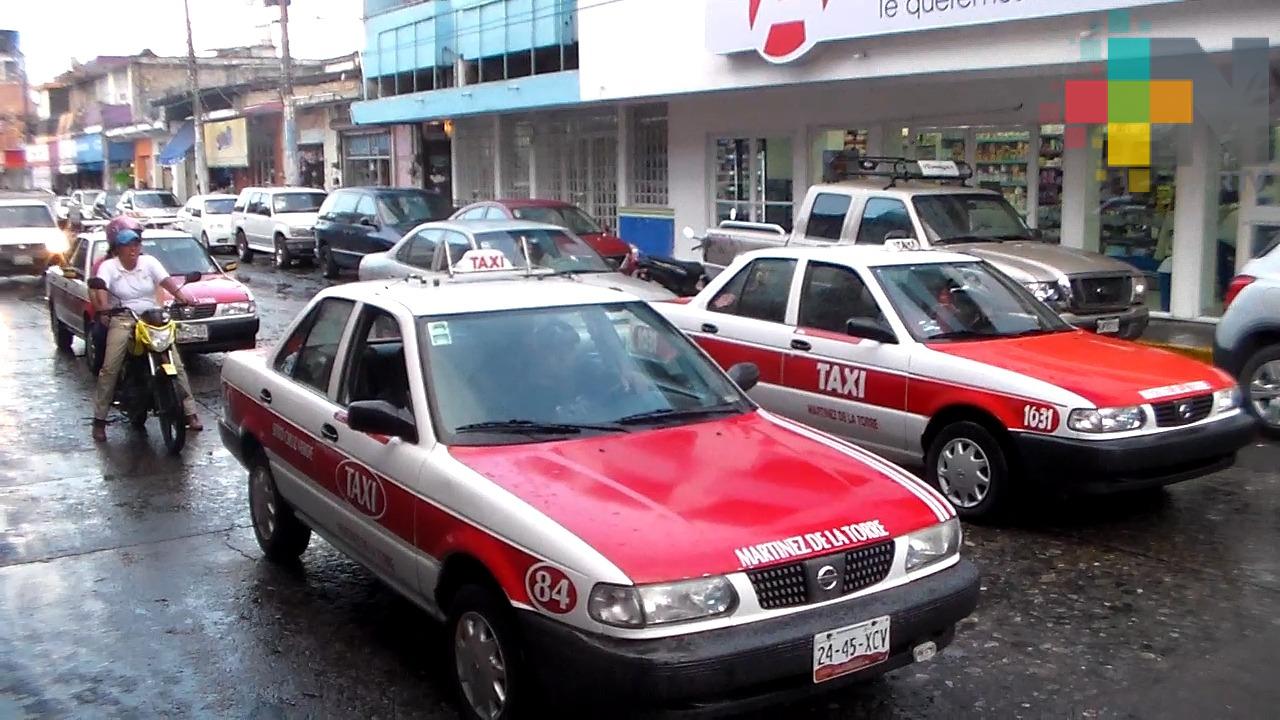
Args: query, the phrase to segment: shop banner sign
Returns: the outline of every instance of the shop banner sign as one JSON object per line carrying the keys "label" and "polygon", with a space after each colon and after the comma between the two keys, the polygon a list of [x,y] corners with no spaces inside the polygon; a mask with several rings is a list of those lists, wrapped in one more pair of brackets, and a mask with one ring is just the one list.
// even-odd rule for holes
{"label": "shop banner sign", "polygon": [[48,165],[50,162],[50,146],[43,143],[25,145],[25,152],[28,163],[32,165]]}
{"label": "shop banner sign", "polygon": [[205,123],[203,127],[204,133],[206,159],[209,167],[249,167],[249,157],[246,118],[236,118],[230,120]]}
{"label": "shop banner sign", "polygon": [[103,138],[101,134],[79,136],[74,139],[75,147],[73,155],[77,164],[83,165],[100,164],[104,161],[104,154]]}
{"label": "shop banner sign", "polygon": [[715,54],[728,54],[754,50],[771,63],[793,62],[821,42],[966,26],[980,25],[1178,2],[1182,0],[706,0],[706,40],[708,49]]}

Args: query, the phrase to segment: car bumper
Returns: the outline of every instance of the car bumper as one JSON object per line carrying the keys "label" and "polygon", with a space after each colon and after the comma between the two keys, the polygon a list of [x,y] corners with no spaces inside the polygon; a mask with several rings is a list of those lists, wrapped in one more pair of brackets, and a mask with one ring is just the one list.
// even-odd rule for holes
{"label": "car bumper", "polygon": [[1119,332],[1107,334],[1124,339],[1136,339],[1143,334],[1149,323],[1149,309],[1144,305],[1130,307],[1126,310],[1106,313],[1076,313],[1069,311],[1061,313],[1060,317],[1069,324],[1092,332],[1096,332],[1100,320],[1119,319]]}
{"label": "car bumper", "polygon": [[[57,257],[42,247],[38,249],[30,248],[20,251],[0,248],[0,277],[29,276],[38,276],[44,274],[52,258]],[[30,263],[24,262],[20,265],[17,261],[19,257],[30,259]]]}
{"label": "car bumper", "polygon": [[1026,474],[1041,483],[1060,489],[1091,494],[1125,491],[1167,485],[1204,476],[1233,465],[1237,451],[1253,440],[1257,427],[1253,418],[1243,411],[1236,415],[1209,423],[1171,431],[1122,439],[1089,441],[1019,433],[1015,439]]}
{"label": "car bumper", "polygon": [[[974,611],[979,597],[979,573],[973,564],[963,559],[956,565],[911,583],[850,601],[739,626],[653,640],[626,640],[584,632],[530,611],[519,614],[529,656],[537,659],[532,668],[543,687],[556,691],[556,698],[578,698],[586,704],[605,703],[695,713],[745,710],[831,690],[885,673],[913,662],[913,647],[932,640],[940,650],[953,640],[955,624]],[[886,615],[891,616],[890,656],[885,662],[828,682],[814,684],[812,677],[814,635]]]}
{"label": "car bumper", "polygon": [[232,233],[228,228],[223,230],[205,230],[204,233],[208,239],[210,247],[223,246],[234,246],[234,239]]}
{"label": "car bumper", "polygon": [[245,318],[229,318],[201,323],[209,328],[208,340],[182,343],[178,346],[182,351],[200,354],[219,352],[228,352],[255,348],[260,322],[258,317],[247,317]]}

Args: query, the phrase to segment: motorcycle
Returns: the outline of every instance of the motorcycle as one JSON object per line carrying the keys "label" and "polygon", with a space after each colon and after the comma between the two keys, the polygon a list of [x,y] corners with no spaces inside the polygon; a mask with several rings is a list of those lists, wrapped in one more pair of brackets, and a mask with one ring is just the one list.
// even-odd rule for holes
{"label": "motorcycle", "polygon": [[644,280],[655,282],[680,297],[696,295],[706,284],[708,280],[703,264],[695,261],[684,261],[669,257],[647,254],[632,246],[619,268],[619,272]]}
{"label": "motorcycle", "polygon": [[[170,454],[178,454],[185,445],[187,426],[178,390],[178,374],[173,355],[176,351],[177,324],[168,309],[159,307],[138,313],[123,307],[118,312],[125,312],[134,319],[133,336],[128,344],[125,361],[116,383],[115,399],[133,428],[142,428],[153,411],[159,421],[163,441]],[[102,278],[92,278],[87,285],[94,290],[108,290]],[[200,273],[191,273],[185,278],[187,282],[198,281]]]}

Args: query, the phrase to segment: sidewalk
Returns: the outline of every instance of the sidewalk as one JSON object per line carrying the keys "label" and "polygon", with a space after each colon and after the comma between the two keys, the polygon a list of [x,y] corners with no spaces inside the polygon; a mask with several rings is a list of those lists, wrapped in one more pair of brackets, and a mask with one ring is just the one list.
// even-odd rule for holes
{"label": "sidewalk", "polygon": [[1144,344],[1169,350],[1211,363],[1213,339],[1216,325],[1206,323],[1159,319],[1153,318],[1143,335],[1138,341]]}

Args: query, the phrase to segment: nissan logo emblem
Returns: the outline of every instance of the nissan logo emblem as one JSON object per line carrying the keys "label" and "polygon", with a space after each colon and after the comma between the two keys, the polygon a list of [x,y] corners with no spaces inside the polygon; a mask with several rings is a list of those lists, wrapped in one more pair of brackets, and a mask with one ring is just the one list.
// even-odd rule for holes
{"label": "nissan logo emblem", "polygon": [[1194,414],[1194,406],[1189,402],[1182,402],[1177,407],[1177,412],[1182,419],[1190,419]]}
{"label": "nissan logo emblem", "polygon": [[831,565],[824,565],[818,572],[816,576],[817,583],[822,590],[827,591],[835,590],[839,580],[836,569]]}

